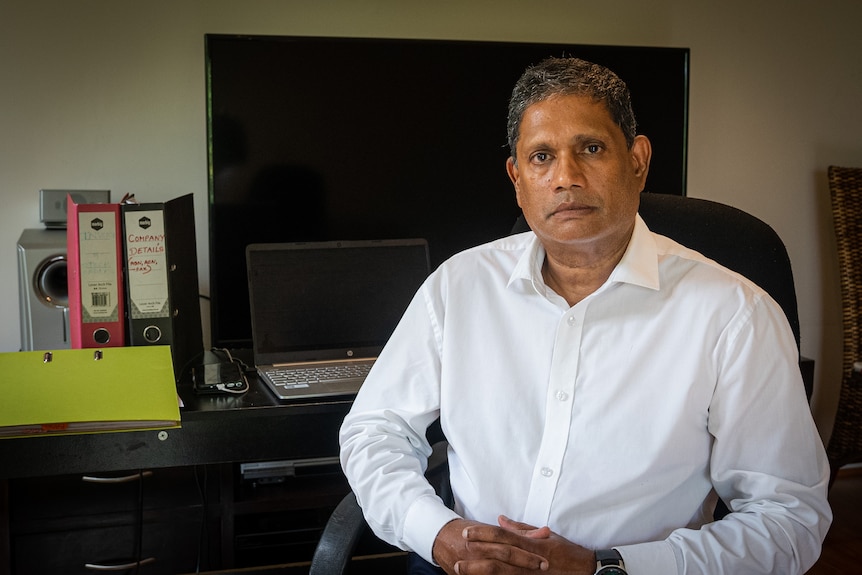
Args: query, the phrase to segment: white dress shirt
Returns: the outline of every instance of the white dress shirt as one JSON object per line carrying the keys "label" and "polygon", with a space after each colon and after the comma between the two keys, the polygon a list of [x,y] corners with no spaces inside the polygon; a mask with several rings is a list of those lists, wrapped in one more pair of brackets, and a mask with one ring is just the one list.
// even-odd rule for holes
{"label": "white dress shirt", "polygon": [[[342,466],[373,530],[381,538],[430,560],[435,537],[445,523],[459,516],[496,525],[498,514],[539,527],[546,525],[565,538],[592,549],[614,547],[620,551],[630,574],[803,574],[815,561],[832,516],[827,502],[828,464],[805,397],[794,338],[782,310],[765,292],[747,280],[667,238],[651,233],[639,216],[625,255],[602,287],[572,308],[542,281],[543,248],[532,232],[504,238],[456,255],[438,268],[419,290],[361,390],[341,429]],[[422,476],[430,449],[424,433],[438,415],[446,437],[455,510],[446,509]],[[711,522],[717,491],[734,512],[721,521]]]}

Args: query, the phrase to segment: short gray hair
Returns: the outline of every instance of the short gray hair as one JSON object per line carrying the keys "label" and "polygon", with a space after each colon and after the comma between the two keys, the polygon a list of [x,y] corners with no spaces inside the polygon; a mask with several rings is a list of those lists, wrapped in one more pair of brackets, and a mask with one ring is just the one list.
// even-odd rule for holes
{"label": "short gray hair", "polygon": [[583,95],[605,104],[615,122],[621,129],[629,147],[631,147],[637,134],[637,123],[632,109],[630,94],[627,86],[617,75],[606,67],[576,58],[556,58],[552,57],[528,68],[516,83],[510,99],[507,125],[508,143],[512,158],[516,159],[516,147],[520,134],[520,127],[525,110],[531,105],[558,95]]}

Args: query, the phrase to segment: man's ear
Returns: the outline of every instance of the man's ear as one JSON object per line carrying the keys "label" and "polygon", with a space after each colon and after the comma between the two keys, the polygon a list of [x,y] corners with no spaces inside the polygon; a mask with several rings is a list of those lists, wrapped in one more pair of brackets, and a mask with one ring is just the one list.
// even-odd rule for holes
{"label": "man's ear", "polygon": [[652,153],[651,144],[648,138],[642,134],[635,137],[631,149],[631,153],[636,177],[641,180],[641,185],[644,186],[648,172]]}
{"label": "man's ear", "polygon": [[513,157],[510,156],[506,162],[506,170],[509,177],[513,184],[515,190],[516,200],[520,208],[521,205],[520,198],[519,173],[518,167]]}

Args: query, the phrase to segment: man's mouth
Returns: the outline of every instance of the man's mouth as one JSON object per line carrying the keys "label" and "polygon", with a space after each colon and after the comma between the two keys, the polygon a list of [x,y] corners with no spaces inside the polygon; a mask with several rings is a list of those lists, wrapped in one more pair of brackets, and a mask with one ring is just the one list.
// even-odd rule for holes
{"label": "man's mouth", "polygon": [[565,202],[555,208],[550,215],[552,216],[576,216],[586,214],[594,209],[590,206],[576,202]]}

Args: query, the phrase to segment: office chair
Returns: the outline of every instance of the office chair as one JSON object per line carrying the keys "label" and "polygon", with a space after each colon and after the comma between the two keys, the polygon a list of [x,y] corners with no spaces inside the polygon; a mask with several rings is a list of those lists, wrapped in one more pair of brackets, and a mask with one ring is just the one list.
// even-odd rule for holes
{"label": "office chair", "polygon": [[834,427],[827,446],[827,454],[831,467],[830,488],[834,481],[839,468],[845,465],[862,461],[862,371],[862,366],[855,367],[862,359],[862,266],[862,178],[862,168],[848,168],[829,166],[828,177],[838,254],[838,264],[840,275],[843,335],[842,381]]}
{"label": "office chair", "polygon": [[[796,296],[790,261],[783,242],[769,225],[744,211],[714,201],[670,195],[642,193],[639,212],[652,231],[672,238],[682,244],[698,251],[730,269],[752,280],[769,293],[781,307],[786,315],[799,348],[800,330]],[[310,575],[338,575],[345,573],[354,545],[367,526],[352,492],[344,498],[329,520],[313,557]],[[436,462],[429,462],[429,469],[443,478],[437,493],[446,501],[448,470],[437,454]],[[515,223],[511,233],[517,233],[530,230],[522,215]],[[722,518],[729,510],[720,500],[715,513],[716,520]],[[810,400],[812,390],[810,383],[806,381],[806,394]],[[438,443],[435,448],[445,452],[445,443]]]}

